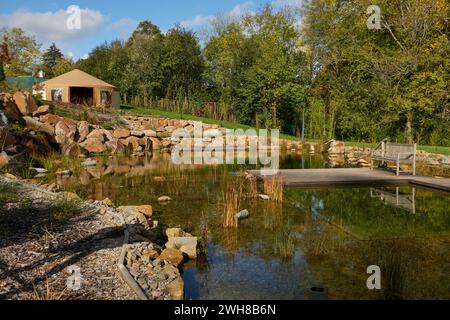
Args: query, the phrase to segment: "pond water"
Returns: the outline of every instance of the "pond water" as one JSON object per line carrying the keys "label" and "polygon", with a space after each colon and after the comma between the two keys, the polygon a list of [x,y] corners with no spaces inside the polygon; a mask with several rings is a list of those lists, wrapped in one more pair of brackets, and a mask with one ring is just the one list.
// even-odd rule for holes
{"label": "pond water", "polygon": [[[185,265],[183,274],[187,299],[392,299],[450,298],[450,194],[406,186],[378,186],[314,189],[285,189],[283,203],[243,198],[238,209],[248,209],[251,217],[240,222],[237,229],[223,228],[223,195],[226,184],[237,177],[236,173],[252,166],[174,166],[167,155],[150,158],[109,160],[108,170],[113,173],[96,180],[91,177],[103,175],[93,169],[63,183],[65,187],[89,198],[102,200],[107,196],[119,205],[152,204],[154,208],[154,218],[171,227],[180,226],[186,231],[203,238],[206,255]],[[321,158],[293,154],[281,156],[281,168],[319,168],[328,166]],[[381,268],[382,290],[368,290],[366,282],[369,275],[366,268],[374,264]],[[157,198],[164,195],[169,196],[174,200],[165,205],[157,203]],[[264,193],[263,185],[258,184],[258,192]]]}

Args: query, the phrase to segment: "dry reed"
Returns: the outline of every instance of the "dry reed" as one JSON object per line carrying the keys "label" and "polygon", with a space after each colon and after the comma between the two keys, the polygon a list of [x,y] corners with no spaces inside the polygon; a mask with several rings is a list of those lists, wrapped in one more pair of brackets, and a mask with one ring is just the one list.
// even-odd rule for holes
{"label": "dry reed", "polygon": [[269,195],[272,200],[278,202],[282,202],[283,200],[283,195],[284,187],[282,179],[280,176],[274,175],[264,180],[264,192],[268,195]]}
{"label": "dry reed", "polygon": [[226,189],[224,195],[224,217],[223,226],[226,228],[237,228],[238,224],[238,220],[236,215],[238,207],[238,192],[232,184],[227,184]]}

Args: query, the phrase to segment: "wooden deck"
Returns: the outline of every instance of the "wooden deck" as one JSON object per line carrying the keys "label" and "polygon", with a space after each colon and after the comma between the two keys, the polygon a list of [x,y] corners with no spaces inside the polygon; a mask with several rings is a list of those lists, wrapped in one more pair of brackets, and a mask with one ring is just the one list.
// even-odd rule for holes
{"label": "wooden deck", "polygon": [[[352,185],[379,185],[390,184],[398,185],[409,184],[431,188],[450,192],[450,179],[446,178],[440,178],[405,175],[396,176],[395,173],[385,170],[378,169],[372,170],[365,168],[331,169],[294,169],[280,170],[280,174],[286,186],[306,187],[320,187],[329,186]],[[259,170],[248,171],[259,179],[264,179]]]}

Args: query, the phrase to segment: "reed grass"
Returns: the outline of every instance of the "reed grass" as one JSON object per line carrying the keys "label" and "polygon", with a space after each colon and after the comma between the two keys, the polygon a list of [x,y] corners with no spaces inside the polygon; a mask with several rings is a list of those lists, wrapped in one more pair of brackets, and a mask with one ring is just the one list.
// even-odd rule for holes
{"label": "reed grass", "polygon": [[224,207],[223,226],[226,228],[237,228],[238,226],[237,212],[239,199],[238,198],[238,192],[233,184],[229,183],[226,188],[223,198]]}
{"label": "reed grass", "polygon": [[258,196],[257,181],[256,177],[250,174],[249,173],[246,177],[248,187],[248,191],[249,197],[253,199],[257,199]]}
{"label": "reed grass", "polygon": [[268,195],[269,195],[272,200],[276,202],[283,202],[284,185],[281,177],[277,175],[274,175],[264,180],[264,192]]}
{"label": "reed grass", "polygon": [[294,255],[295,247],[295,238],[290,234],[284,234],[278,238],[277,237],[275,249],[276,254],[280,255],[283,259],[287,259],[292,257]]}

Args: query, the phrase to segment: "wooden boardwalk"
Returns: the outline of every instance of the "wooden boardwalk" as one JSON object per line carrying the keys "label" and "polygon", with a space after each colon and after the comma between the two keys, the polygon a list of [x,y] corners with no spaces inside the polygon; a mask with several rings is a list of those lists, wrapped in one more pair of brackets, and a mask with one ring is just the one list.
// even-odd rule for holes
{"label": "wooden boardwalk", "polygon": [[[431,188],[450,192],[450,179],[446,178],[440,178],[405,175],[396,176],[393,172],[379,169],[371,170],[367,168],[352,168],[336,169],[330,168],[328,169],[294,169],[280,170],[280,174],[286,186],[306,187],[318,187],[348,185],[379,185],[390,184],[398,185],[409,184]],[[264,179],[259,170],[248,171],[259,179]]]}

